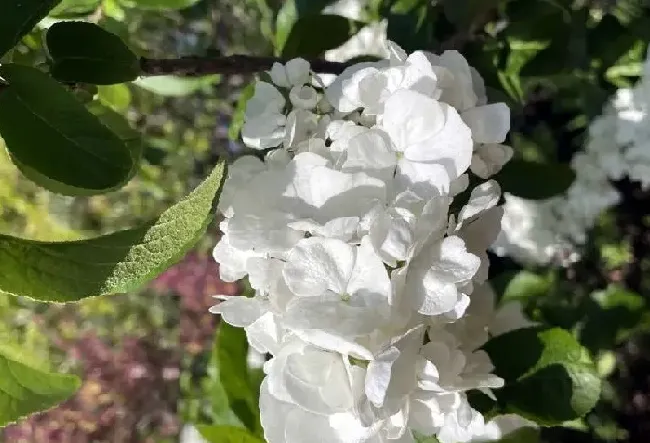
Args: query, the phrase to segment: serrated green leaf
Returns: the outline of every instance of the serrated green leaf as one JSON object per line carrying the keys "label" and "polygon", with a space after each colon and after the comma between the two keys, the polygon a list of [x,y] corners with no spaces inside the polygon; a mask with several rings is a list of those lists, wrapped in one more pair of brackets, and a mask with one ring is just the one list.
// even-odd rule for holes
{"label": "serrated green leaf", "polygon": [[3,2],[2,9],[0,16],[0,58],[16,45],[24,35],[30,32],[38,22],[48,14],[50,10],[56,6],[61,0],[23,0],[19,1],[13,1]]}
{"label": "serrated green leaf", "polygon": [[87,83],[101,85],[107,85],[128,82],[136,79],[140,73],[139,59],[117,35],[111,33],[92,23],[77,21],[66,21],[53,24],[46,32],[46,47],[50,65],[50,74],[59,81],[75,83]]}
{"label": "serrated green leaf", "polygon": [[87,111],[85,107],[60,85],[45,74],[31,67],[9,64],[0,67],[0,74],[9,84],[0,88],[0,133],[12,158],[23,173],[40,185],[53,191],[70,195],[89,195],[103,193],[123,186],[130,178],[136,163],[129,147],[114,133]]}
{"label": "serrated green leaf", "polygon": [[514,412],[543,425],[554,425],[583,416],[593,408],[600,396],[601,382],[585,348],[581,346],[569,332],[558,328],[533,327],[512,331],[491,339],[483,348],[489,355],[495,367],[495,373],[505,379],[505,387],[495,391],[500,407],[506,412]]}
{"label": "serrated green leaf", "polygon": [[531,162],[517,159],[513,159],[503,167],[501,171],[494,177],[499,183],[504,191],[525,199],[537,200],[546,199],[563,193],[568,189],[575,179],[575,173],[569,164],[555,164]]}
{"label": "serrated green leaf", "polygon": [[198,425],[197,428],[202,437],[207,440],[208,443],[264,443],[264,441],[242,428],[227,426],[216,426]]}
{"label": "serrated green leaf", "polygon": [[80,381],[77,377],[70,375],[51,373],[24,363],[25,359],[21,355],[24,350],[17,350],[0,343],[0,426],[4,426],[30,414],[51,408],[71,396],[80,387]]}
{"label": "serrated green leaf", "polygon": [[[343,44],[359,30],[362,23],[337,15],[327,14],[309,15],[304,17],[300,17],[293,25],[284,45],[282,51],[282,56],[288,58],[303,57],[307,58],[319,56],[327,50],[336,48]],[[318,35],[318,39],[313,37]]]}
{"label": "serrated green leaf", "polygon": [[188,8],[196,4],[202,0],[119,0],[119,3],[124,6],[129,7],[147,10],[175,10]]}
{"label": "serrated green leaf", "polygon": [[251,379],[248,374],[247,357],[248,345],[245,332],[242,328],[237,328],[221,321],[218,337],[218,351],[220,378],[221,383],[226,393],[231,409],[248,429],[248,430],[258,435],[262,432],[259,417],[259,406],[258,402],[259,392],[259,387],[252,386]]}
{"label": "serrated green leaf", "polygon": [[66,242],[44,242],[28,240],[0,234],[0,267],[4,270],[0,275],[0,291],[11,295],[28,297],[47,302],[64,302],[77,301],[87,297],[127,292],[137,288],[156,276],[181,258],[196,242],[204,232],[213,212],[213,202],[222,184],[225,166],[222,162],[213,171],[207,179],[185,198],[164,212],[155,220],[139,228],[122,231],[85,240]]}

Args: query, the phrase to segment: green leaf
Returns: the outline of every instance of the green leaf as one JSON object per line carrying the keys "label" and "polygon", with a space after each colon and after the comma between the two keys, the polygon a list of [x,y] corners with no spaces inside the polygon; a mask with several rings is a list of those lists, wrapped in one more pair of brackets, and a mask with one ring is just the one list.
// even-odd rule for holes
{"label": "green leaf", "polygon": [[327,50],[336,48],[344,43],[358,31],[361,23],[336,15],[325,14],[321,15],[311,15],[299,18],[294,24],[287,38],[282,50],[282,56],[287,58],[302,57],[318,57]]}
{"label": "green leaf", "polygon": [[489,355],[495,367],[495,373],[505,379],[505,387],[495,391],[500,407],[507,412],[514,412],[543,425],[554,425],[583,416],[593,408],[600,396],[601,382],[585,348],[581,346],[569,332],[558,328],[535,327],[516,330],[491,339],[483,348]]}
{"label": "green leaf", "polygon": [[536,443],[540,442],[540,430],[537,428],[528,427],[524,427],[513,431],[500,439],[495,443]]}
{"label": "green leaf", "polygon": [[131,100],[131,93],[127,85],[121,84],[114,85],[98,86],[98,98],[102,104],[109,107],[115,111],[124,113],[128,110]]}
{"label": "green leaf", "polygon": [[22,0],[18,1],[4,1],[2,7],[2,12],[0,15],[0,58],[16,45],[24,35],[30,32],[39,21],[47,15],[50,10],[58,4],[61,0]]}
{"label": "green leaf", "polygon": [[156,276],[181,258],[196,242],[204,232],[213,212],[213,202],[221,186],[225,167],[222,162],[213,171],[207,179],[185,198],[164,212],[155,220],[139,228],[114,233],[84,240],[67,242],[44,242],[28,240],[5,235],[0,236],[0,292],[48,302],[64,302],[77,301],[87,297],[127,292],[135,289]]}
{"label": "green leaf", "polygon": [[198,425],[197,428],[202,437],[210,443],[264,443],[264,441],[254,435],[250,434],[247,430],[241,428],[229,426],[216,426]]}
{"label": "green leaf", "polygon": [[505,302],[515,300],[524,302],[529,299],[548,295],[552,288],[552,281],[548,278],[526,270],[524,270],[517,273],[508,283],[499,302]]}
{"label": "green leaf", "polygon": [[502,169],[495,177],[504,191],[525,199],[537,200],[546,199],[565,192],[575,180],[575,173],[569,164],[555,164],[531,162],[517,159],[513,159],[502,168]]}
{"label": "green leaf", "polygon": [[228,398],[231,409],[249,430],[257,434],[261,433],[261,425],[259,419],[259,407],[258,402],[259,388],[252,385],[251,378],[248,374],[247,357],[248,345],[245,332],[242,328],[236,328],[222,321],[219,328],[218,341],[218,355],[220,368],[220,380]]}
{"label": "green leaf", "polygon": [[88,16],[100,6],[102,0],[62,0],[60,4],[51,10],[49,14],[50,17],[65,18],[84,16]]}
{"label": "green leaf", "polygon": [[46,32],[46,47],[50,65],[50,72],[53,77],[63,82],[96,84],[101,85],[107,85],[128,82],[136,79],[140,73],[139,59],[118,36],[109,32],[94,24],[80,21],[67,21],[53,24]]}
{"label": "green leaf", "polygon": [[196,4],[202,0],[118,0],[123,6],[149,10],[175,10],[188,8]]}
{"label": "green leaf", "polygon": [[31,67],[9,64],[0,67],[0,76],[7,81],[8,85],[0,87],[0,133],[13,160],[26,176],[52,191],[70,195],[92,195],[117,189],[127,182],[136,163],[128,146],[94,116],[79,102],[59,84],[43,73]]}
{"label": "green leaf", "polygon": [[249,99],[254,95],[255,87],[255,82],[251,82],[244,88],[242,90],[236,104],[233,114],[231,123],[229,127],[228,135],[231,140],[237,140],[241,132],[244,123],[246,106]]}
{"label": "green leaf", "polygon": [[615,285],[611,285],[606,289],[592,293],[590,297],[591,301],[587,309],[586,318],[580,330],[580,341],[593,353],[606,349],[611,349],[629,336],[641,322],[647,307],[643,297],[636,293],[628,291]]}
{"label": "green leaf", "polygon": [[438,16],[437,10],[431,7],[429,2],[419,0],[413,1],[401,2],[394,4],[392,9],[385,12],[388,19],[387,30],[388,39],[395,42],[407,52],[411,52],[423,48],[429,48],[435,46],[436,42],[434,36],[434,28],[437,22]]}
{"label": "green leaf", "polygon": [[23,355],[24,349],[16,349],[3,342],[0,346],[0,426],[4,426],[30,414],[51,408],[70,397],[80,387],[80,381],[76,376],[53,373],[27,364]]}
{"label": "green leaf", "polygon": [[292,28],[298,17],[295,0],[286,0],[278,12],[275,21],[275,35],[273,43],[276,55],[280,55],[285,45]]}
{"label": "green leaf", "polygon": [[460,28],[465,28],[471,25],[473,21],[490,10],[496,7],[499,2],[498,0],[443,0],[443,7],[445,15],[450,22]]}
{"label": "green leaf", "polygon": [[219,358],[219,350],[218,335],[220,332],[218,329],[214,342],[207,371],[208,376],[206,380],[206,391],[209,399],[211,423],[215,425],[224,425],[245,428],[243,423],[231,409],[229,399],[221,380],[221,364]]}
{"label": "green leaf", "polygon": [[171,76],[154,76],[140,79],[134,82],[134,84],[144,89],[159,95],[164,96],[177,97],[186,96],[196,92],[208,86],[210,86],[220,81],[220,75],[210,75],[205,77],[190,78]]}

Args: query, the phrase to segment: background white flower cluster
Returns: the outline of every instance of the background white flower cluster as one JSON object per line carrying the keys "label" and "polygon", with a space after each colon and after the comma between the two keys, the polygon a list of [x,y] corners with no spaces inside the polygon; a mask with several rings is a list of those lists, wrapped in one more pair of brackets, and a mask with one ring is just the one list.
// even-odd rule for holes
{"label": "background white flower cluster", "polygon": [[502,255],[508,255],[524,263],[570,262],[578,258],[576,246],[586,243],[588,230],[593,227],[599,215],[605,210],[619,203],[621,197],[612,182],[626,177],[635,182],[639,182],[644,189],[650,188],[650,57],[645,62],[642,78],[635,87],[619,89],[613,99],[604,107],[602,115],[593,120],[590,125],[584,151],[577,154],[571,163],[576,175],[576,180],[565,194],[545,201],[528,201],[506,193],[504,206],[505,212],[502,223],[502,230],[494,246],[495,252]]}
{"label": "background white flower cluster", "polygon": [[245,143],[259,154],[241,157],[231,166],[219,203],[223,236],[213,252],[226,282],[248,277],[255,297],[225,297],[211,310],[232,325],[245,328],[250,345],[259,352],[274,356],[264,364],[265,378],[260,389],[261,420],[268,443],[332,442],[415,442],[418,435],[436,435],[442,443],[490,441],[530,422],[516,416],[501,416],[489,422],[468,403],[466,392],[477,389],[492,397],[491,389],[503,386],[503,380],[494,375],[490,357],[479,348],[492,336],[527,324],[517,304],[495,312],[495,297],[487,281],[488,261],[486,251],[499,232],[502,213],[499,184],[490,178],[512,157],[510,148],[502,144],[509,129],[509,109],[502,103],[488,104],[482,78],[456,50],[439,55],[418,51],[409,55],[389,42],[387,60],[351,66],[326,88],[302,58],[276,65],[259,81],[247,106],[242,134]]}

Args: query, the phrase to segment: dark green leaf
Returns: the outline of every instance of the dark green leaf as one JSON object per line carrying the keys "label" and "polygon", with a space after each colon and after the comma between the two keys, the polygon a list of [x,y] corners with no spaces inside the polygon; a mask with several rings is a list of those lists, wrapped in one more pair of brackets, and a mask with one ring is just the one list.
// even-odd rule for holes
{"label": "dark green leaf", "polygon": [[218,343],[218,348],[220,380],[229,400],[230,408],[250,431],[257,434],[261,432],[261,425],[259,419],[258,393],[259,387],[252,386],[251,379],[248,375],[247,356],[248,345],[244,329],[231,326],[222,321],[219,328]]}
{"label": "dark green leaf", "polygon": [[421,1],[415,2],[410,2],[385,13],[388,19],[387,32],[388,38],[396,43],[406,51],[409,52],[424,48],[430,48],[434,46],[435,42],[433,30],[437,22],[437,10],[430,8],[429,3]]}
{"label": "dark green leaf", "polygon": [[498,0],[443,0],[443,7],[445,15],[450,22],[460,28],[464,28],[468,27],[476,20],[482,20],[481,16],[492,9],[496,7],[499,2]]}
{"label": "dark green leaf", "polygon": [[80,387],[80,381],[76,376],[53,373],[28,364],[23,354],[25,350],[10,346],[4,340],[0,345],[0,426],[4,426],[30,414],[51,408],[71,396]]}
{"label": "dark green leaf", "polygon": [[575,173],[569,164],[550,164],[531,162],[515,159],[508,162],[495,177],[501,186],[504,192],[508,192],[514,195],[522,198],[535,200],[546,199],[562,193],[568,189],[575,179]]}
{"label": "dark green leaf", "polygon": [[44,242],[28,240],[5,235],[0,235],[0,267],[4,270],[0,275],[0,292],[50,302],[64,302],[77,301],[87,297],[127,292],[137,288],[156,276],[183,256],[196,242],[204,232],[213,212],[213,202],[220,188],[224,175],[224,163],[214,169],[210,176],[185,198],[164,212],[155,220],[142,227],[84,240],[68,242]]}
{"label": "dark green leaf", "polygon": [[119,0],[119,3],[125,6],[148,10],[169,10],[184,9],[193,6],[202,0]]}
{"label": "dark green leaf", "polygon": [[80,21],[57,22],[46,31],[46,46],[50,64],[50,74],[61,82],[82,83],[105,85],[128,82],[137,78],[140,73],[139,59],[124,43],[118,36],[109,32],[94,24]]}
{"label": "dark green leaf", "polygon": [[498,440],[496,443],[536,443],[540,442],[540,432],[538,428],[527,427],[523,427],[512,432]]}
{"label": "dark green leaf", "polygon": [[294,0],[295,2],[298,17],[302,17],[307,15],[320,13],[323,9],[331,4],[335,3],[336,0]]}
{"label": "dark green leaf", "polygon": [[612,349],[624,339],[639,325],[647,308],[643,297],[637,294],[616,286],[611,286],[604,290],[591,293],[591,301],[586,314],[586,319],[580,331],[580,341],[593,353],[605,349]]}
{"label": "dark green leaf", "polygon": [[600,395],[601,382],[586,350],[574,338],[568,331],[557,328],[536,327],[516,330],[493,338],[484,346],[494,365],[496,374],[505,379],[505,388],[495,391],[500,407],[508,412],[514,412],[543,425],[554,425],[583,416],[593,408]]}
{"label": "dark green leaf", "polygon": [[55,192],[73,195],[89,195],[101,193],[121,187],[130,177],[136,162],[128,146],[94,116],[79,102],[59,84],[43,73],[33,68],[11,64],[0,67],[0,74],[9,84],[0,88],[0,133],[12,158],[25,174],[39,184]]}
{"label": "dark green leaf", "polygon": [[250,434],[247,430],[241,428],[229,426],[214,426],[198,425],[197,428],[202,437],[209,443],[264,443],[264,441],[254,435]]}
{"label": "dark green leaf", "polygon": [[294,24],[287,38],[282,50],[282,56],[287,58],[302,57],[308,58],[313,57],[318,57],[327,50],[336,48],[344,43],[358,31],[361,23],[336,15],[322,14],[324,15],[311,15],[299,18]]}
{"label": "dark green leaf", "polygon": [[13,0],[9,1],[3,1],[0,16],[0,58],[16,45],[24,35],[31,31],[34,26],[43,18],[47,15],[50,10],[58,4],[61,0]]}

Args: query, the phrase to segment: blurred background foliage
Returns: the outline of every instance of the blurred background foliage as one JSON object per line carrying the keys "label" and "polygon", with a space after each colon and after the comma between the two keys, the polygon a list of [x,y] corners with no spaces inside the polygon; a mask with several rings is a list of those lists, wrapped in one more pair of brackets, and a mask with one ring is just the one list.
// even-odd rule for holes
{"label": "blurred background foliage", "polygon": [[[408,51],[458,49],[484,77],[492,101],[505,101],[512,109],[512,131],[509,139],[517,158],[538,163],[543,177],[551,177],[583,146],[587,125],[617,88],[631,86],[639,79],[650,36],[650,3],[640,0],[366,0],[354,26],[334,26],[319,18],[323,8],[336,2],[325,0],[64,0],[40,26],[64,19],[88,20],[118,35],[138,54],[153,57],[222,54],[284,55],[296,53],[317,55],[342,43],[364,23],[385,22],[387,36]],[[218,399],[222,397],[217,350],[214,346],[215,317],[207,312],[214,294],[236,294],[241,288],[221,282],[209,253],[219,233],[215,225],[206,239],[180,263],[142,291],[109,298],[90,299],[74,305],[47,305],[0,295],[0,333],[63,371],[81,374],[85,384],[76,396],[61,406],[2,430],[5,442],[176,442],[184,423],[229,424],[237,417],[224,417]],[[601,402],[584,420],[545,430],[543,437],[547,442],[650,442],[650,194],[625,180],[616,184],[624,200],[602,216],[590,235],[581,260],[567,267],[523,267],[506,258],[492,257],[491,275],[500,300],[519,299],[531,318],[572,330],[597,360],[600,373],[608,381]],[[155,216],[204,178],[219,157],[230,158],[241,149],[237,140],[243,100],[251,91],[247,76],[184,78],[169,76],[98,88],[75,85],[77,98],[85,103],[96,100],[118,112],[145,135],[146,148],[141,172],[123,189],[103,196],[71,198],[48,193],[25,179],[10,162],[3,148],[0,154],[0,230],[33,239],[75,239],[128,227]],[[46,63],[40,27],[25,37],[12,56],[14,62],[37,65]],[[532,179],[520,175],[514,182]]]}

